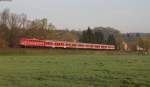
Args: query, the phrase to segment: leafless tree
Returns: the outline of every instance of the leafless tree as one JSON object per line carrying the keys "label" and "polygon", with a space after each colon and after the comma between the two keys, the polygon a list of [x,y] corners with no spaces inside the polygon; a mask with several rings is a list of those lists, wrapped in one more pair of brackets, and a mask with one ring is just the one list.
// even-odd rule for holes
{"label": "leafless tree", "polygon": [[1,18],[1,24],[3,24],[7,25],[8,20],[9,16],[9,9],[5,9],[1,14],[0,20]]}

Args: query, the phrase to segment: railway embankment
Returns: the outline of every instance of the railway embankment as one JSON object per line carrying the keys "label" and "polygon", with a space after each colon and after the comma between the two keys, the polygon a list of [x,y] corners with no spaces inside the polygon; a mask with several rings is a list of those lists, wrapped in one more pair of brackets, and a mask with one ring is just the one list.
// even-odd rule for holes
{"label": "railway embankment", "polygon": [[148,55],[150,54],[146,54],[142,52],[131,52],[131,51],[129,52],[125,51],[127,52],[123,51],[114,51],[98,50],[89,50],[73,49],[62,49],[46,48],[6,48],[4,49],[0,49],[0,55],[7,55],[5,56],[10,55],[77,55],[75,54],[82,55]]}

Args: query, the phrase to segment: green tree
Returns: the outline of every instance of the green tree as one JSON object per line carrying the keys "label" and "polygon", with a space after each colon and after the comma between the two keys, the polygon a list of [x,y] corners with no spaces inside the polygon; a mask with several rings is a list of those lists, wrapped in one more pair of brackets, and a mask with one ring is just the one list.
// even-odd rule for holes
{"label": "green tree", "polygon": [[144,43],[142,38],[140,36],[137,40],[137,45],[142,48],[144,48]]}
{"label": "green tree", "polygon": [[95,38],[94,36],[95,40],[95,43],[100,44],[104,43],[104,37],[103,33],[99,30],[97,31],[95,31]]}
{"label": "green tree", "polygon": [[109,35],[107,40],[107,44],[114,45],[116,45],[116,40],[114,36],[115,35]]}
{"label": "green tree", "polygon": [[93,32],[89,26],[86,33],[87,33],[87,38],[86,38],[88,43],[94,43],[95,41],[94,35]]}
{"label": "green tree", "polygon": [[81,38],[80,41],[86,43],[95,43],[95,36],[91,28],[89,26],[88,29],[82,32],[82,34],[80,38]]}
{"label": "green tree", "polygon": [[83,31],[81,36],[80,37],[80,42],[84,42],[87,43],[87,36],[86,31]]}
{"label": "green tree", "polygon": [[150,51],[150,38],[149,37],[145,37],[144,39],[143,37],[143,47],[145,51]]}

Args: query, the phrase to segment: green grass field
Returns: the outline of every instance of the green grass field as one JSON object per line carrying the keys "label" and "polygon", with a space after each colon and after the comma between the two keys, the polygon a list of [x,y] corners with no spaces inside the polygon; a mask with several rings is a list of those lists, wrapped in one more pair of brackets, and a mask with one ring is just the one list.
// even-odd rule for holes
{"label": "green grass field", "polygon": [[87,55],[72,54],[68,55],[43,55],[39,56],[31,55],[23,56],[25,55],[16,55],[10,56],[6,55],[0,56],[0,87],[150,87],[150,56],[146,56],[124,55],[99,55],[101,54]]}

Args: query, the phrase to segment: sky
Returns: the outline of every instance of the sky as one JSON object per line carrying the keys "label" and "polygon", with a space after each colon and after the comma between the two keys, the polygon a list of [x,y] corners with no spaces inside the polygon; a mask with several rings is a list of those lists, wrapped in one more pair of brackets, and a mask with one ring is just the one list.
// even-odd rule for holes
{"label": "sky", "polygon": [[79,30],[87,29],[88,26],[92,27],[97,27],[101,26],[106,27],[112,27],[117,29],[124,33],[127,32],[137,32],[150,33],[150,0],[14,0],[11,2],[0,2],[0,11],[3,11],[5,8],[9,8],[11,12],[14,12],[18,14],[24,13],[27,14],[30,19],[44,18],[48,18],[49,22],[50,23],[54,24],[58,29],[67,29],[65,28]]}

